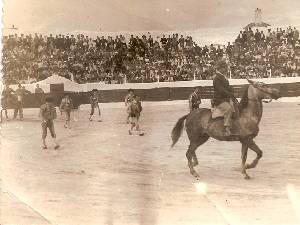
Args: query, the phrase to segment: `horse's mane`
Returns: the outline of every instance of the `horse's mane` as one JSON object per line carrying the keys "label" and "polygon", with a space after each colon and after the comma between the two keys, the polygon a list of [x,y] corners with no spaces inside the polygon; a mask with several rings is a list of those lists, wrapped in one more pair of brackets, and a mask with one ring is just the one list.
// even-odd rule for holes
{"label": "horse's mane", "polygon": [[245,89],[242,96],[241,100],[239,104],[239,110],[240,112],[247,107],[248,103],[248,94],[249,84]]}

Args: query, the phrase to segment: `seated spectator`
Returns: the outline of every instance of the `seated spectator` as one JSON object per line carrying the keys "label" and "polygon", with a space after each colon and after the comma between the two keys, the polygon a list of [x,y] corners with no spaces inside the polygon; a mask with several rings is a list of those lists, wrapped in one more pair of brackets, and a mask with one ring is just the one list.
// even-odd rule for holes
{"label": "seated spectator", "polygon": [[214,71],[213,62],[221,58],[226,58],[231,66],[232,78],[287,76],[299,76],[299,63],[300,59],[299,32],[296,28],[288,27],[287,29],[279,28],[275,30],[268,29],[266,33],[262,31],[249,29],[241,31],[235,41],[224,46],[214,45],[200,47],[193,41],[192,37],[180,35],[176,33],[167,36],[153,38],[151,34],[139,36],[131,35],[127,41],[123,35],[119,35],[114,38],[110,36],[106,37],[102,36],[94,39],[83,35],[55,35],[43,36],[39,34],[30,35],[11,35],[3,37],[3,54],[2,61],[4,77],[4,81],[11,84],[15,83],[34,82],[42,80],[55,73],[80,83],[93,82],[118,83],[129,82],[141,82],[174,81],[198,79],[211,79]]}

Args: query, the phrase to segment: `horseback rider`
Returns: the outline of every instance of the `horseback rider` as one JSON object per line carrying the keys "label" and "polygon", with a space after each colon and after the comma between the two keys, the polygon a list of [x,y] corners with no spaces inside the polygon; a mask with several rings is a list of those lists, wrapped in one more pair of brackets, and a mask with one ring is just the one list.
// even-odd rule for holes
{"label": "horseback rider", "polygon": [[199,106],[201,103],[201,87],[197,87],[194,91],[189,97],[189,107],[190,111],[192,111],[199,108]]}
{"label": "horseback rider", "polygon": [[217,108],[222,114],[224,116],[225,136],[230,136],[231,134],[232,120],[233,113],[235,112],[235,107],[233,106],[233,102],[237,102],[237,101],[234,96],[234,92],[232,87],[229,84],[229,82],[226,76],[228,76],[229,71],[228,70],[228,66],[225,60],[219,60],[216,64],[216,70],[213,82],[214,93],[213,102],[213,106]]}

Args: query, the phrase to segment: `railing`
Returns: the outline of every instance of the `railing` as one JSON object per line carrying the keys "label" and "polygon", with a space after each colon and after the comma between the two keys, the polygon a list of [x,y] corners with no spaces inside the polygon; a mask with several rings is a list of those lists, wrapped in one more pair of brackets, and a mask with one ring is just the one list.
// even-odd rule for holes
{"label": "railing", "polygon": [[[162,101],[183,100],[187,99],[196,86],[202,86],[202,91],[201,95],[203,99],[211,99],[213,96],[212,80],[207,81],[195,81],[179,82],[139,84],[126,84],[106,85],[98,87],[100,99],[101,102],[120,102],[124,101],[124,98],[127,93],[127,88],[133,88],[136,94],[140,96],[143,101]],[[291,97],[300,96],[300,78],[296,79],[267,78],[259,80],[262,81],[278,88],[279,88],[283,97]],[[29,94],[24,97],[24,108],[38,108],[43,101],[45,96],[51,95],[55,100],[56,105],[59,105],[64,93],[46,93],[44,96],[40,94]],[[89,104],[89,98],[90,94],[89,91],[96,87],[92,86],[84,91],[76,92],[70,92],[70,94],[75,106],[78,106],[82,104]],[[246,80],[231,80],[230,82],[234,89],[235,95],[237,97],[241,97],[244,89],[248,83]],[[9,108],[14,108],[15,103],[12,100],[9,104]]]}

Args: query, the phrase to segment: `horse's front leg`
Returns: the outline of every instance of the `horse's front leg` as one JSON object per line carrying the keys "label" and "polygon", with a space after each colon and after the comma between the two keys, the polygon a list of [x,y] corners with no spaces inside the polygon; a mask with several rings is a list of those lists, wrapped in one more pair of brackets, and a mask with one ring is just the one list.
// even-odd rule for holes
{"label": "horse's front leg", "polygon": [[199,164],[198,161],[195,151],[192,156],[193,160],[192,163],[194,167],[198,165]]}
{"label": "horse's front leg", "polygon": [[257,165],[259,160],[262,156],[262,154],[263,154],[261,150],[256,144],[253,140],[250,142],[249,143],[249,148],[254,151],[257,155],[257,156],[253,161],[251,164],[246,164],[246,169],[248,169],[255,168]]}
{"label": "horse's front leg", "polygon": [[246,169],[247,169],[246,162],[247,158],[248,146],[248,142],[242,142],[242,147],[241,151],[242,155],[241,157],[242,161],[241,167],[241,171],[244,176],[245,179],[250,179],[250,176],[247,174]]}

